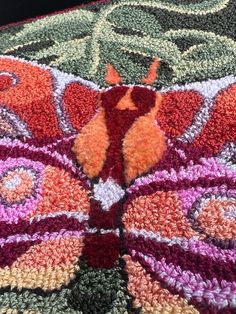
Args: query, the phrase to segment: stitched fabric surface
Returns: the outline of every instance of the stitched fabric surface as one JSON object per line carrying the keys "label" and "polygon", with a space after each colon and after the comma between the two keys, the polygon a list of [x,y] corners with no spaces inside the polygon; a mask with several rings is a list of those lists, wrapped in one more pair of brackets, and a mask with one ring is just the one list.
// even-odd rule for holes
{"label": "stitched fabric surface", "polygon": [[159,314],[236,313],[236,271],[235,267],[236,207],[236,59],[235,16],[236,2],[232,0],[121,0],[117,1],[104,1],[0,29],[0,313],[11,314]]}

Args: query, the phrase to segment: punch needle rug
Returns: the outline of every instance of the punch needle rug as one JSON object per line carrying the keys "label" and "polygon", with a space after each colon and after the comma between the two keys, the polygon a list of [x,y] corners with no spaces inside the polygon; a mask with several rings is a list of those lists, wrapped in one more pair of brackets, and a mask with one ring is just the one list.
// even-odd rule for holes
{"label": "punch needle rug", "polygon": [[0,313],[4,314],[187,314],[236,313],[236,88],[236,2],[232,0],[121,0],[100,2],[0,29]]}

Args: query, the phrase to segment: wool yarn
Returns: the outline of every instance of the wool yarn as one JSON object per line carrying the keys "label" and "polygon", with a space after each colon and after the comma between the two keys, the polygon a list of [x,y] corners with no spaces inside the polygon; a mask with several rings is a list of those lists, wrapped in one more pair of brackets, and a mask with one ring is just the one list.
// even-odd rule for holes
{"label": "wool yarn", "polygon": [[121,0],[100,2],[0,29],[0,313],[11,314],[159,314],[236,313],[236,278],[235,257],[236,241],[236,54],[235,33],[227,25],[235,23],[234,0],[187,1],[151,0]]}

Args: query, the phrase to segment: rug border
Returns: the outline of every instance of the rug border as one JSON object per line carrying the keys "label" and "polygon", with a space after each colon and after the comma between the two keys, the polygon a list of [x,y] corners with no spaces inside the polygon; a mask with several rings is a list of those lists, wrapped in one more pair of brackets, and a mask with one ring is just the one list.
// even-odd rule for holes
{"label": "rug border", "polygon": [[9,28],[7,27],[21,26],[19,25],[30,23],[46,17],[69,12],[76,10],[76,9],[85,7],[98,4],[105,4],[109,2],[111,0],[93,0],[91,2],[73,6],[62,10],[58,10],[48,13],[49,14],[38,15],[35,17],[23,19],[23,20],[15,22],[11,22],[0,26],[0,30],[3,30]]}

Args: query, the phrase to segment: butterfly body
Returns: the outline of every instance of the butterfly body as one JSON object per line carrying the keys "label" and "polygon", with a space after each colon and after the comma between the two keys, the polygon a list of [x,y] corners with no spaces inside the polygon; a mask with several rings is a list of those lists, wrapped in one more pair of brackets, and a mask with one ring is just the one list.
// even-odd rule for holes
{"label": "butterfly body", "polygon": [[[82,129],[75,141],[74,150],[78,160],[85,172],[91,179],[100,178],[99,183],[93,185],[93,189],[94,199],[91,200],[90,207],[90,213],[92,217],[92,227],[98,228],[98,234],[92,235],[91,246],[85,245],[85,253],[87,260],[90,260],[90,251],[99,251],[96,247],[96,242],[100,246],[103,241],[105,246],[109,243],[108,238],[112,236],[113,240],[112,246],[106,248],[112,251],[109,266],[113,267],[115,262],[118,257],[121,244],[119,240],[120,234],[108,233],[105,235],[101,235],[99,229],[101,226],[105,229],[114,229],[119,227],[119,220],[122,213],[122,199],[124,198],[126,186],[139,174],[145,172],[158,161],[164,151],[165,143],[165,139],[155,122],[155,117],[160,105],[161,97],[158,93],[145,87],[137,86],[130,87],[126,86],[117,86],[100,93],[98,112],[94,119]],[[143,141],[142,136],[145,132],[144,129],[150,126],[154,132],[154,137],[160,140],[156,147],[156,151],[149,150],[150,145],[148,140]],[[101,198],[95,192],[99,190],[102,194],[109,194],[112,198],[112,192],[120,191],[120,197],[117,198],[107,206],[104,206]],[[91,266],[103,267],[107,252],[103,251],[104,256],[98,261],[96,257],[96,263],[92,262]],[[142,166],[133,171],[132,166],[135,162],[136,167],[140,165],[136,159],[136,156],[143,156]],[[96,131],[100,136],[103,129],[103,141],[96,141]],[[90,152],[90,159],[86,158],[86,151]],[[140,133],[136,134],[137,125],[139,125]],[[148,134],[150,139],[152,138],[152,134]],[[98,149],[100,159],[97,159],[98,155]],[[143,151],[139,151],[141,146]],[[102,185],[104,188],[102,192]]]}

